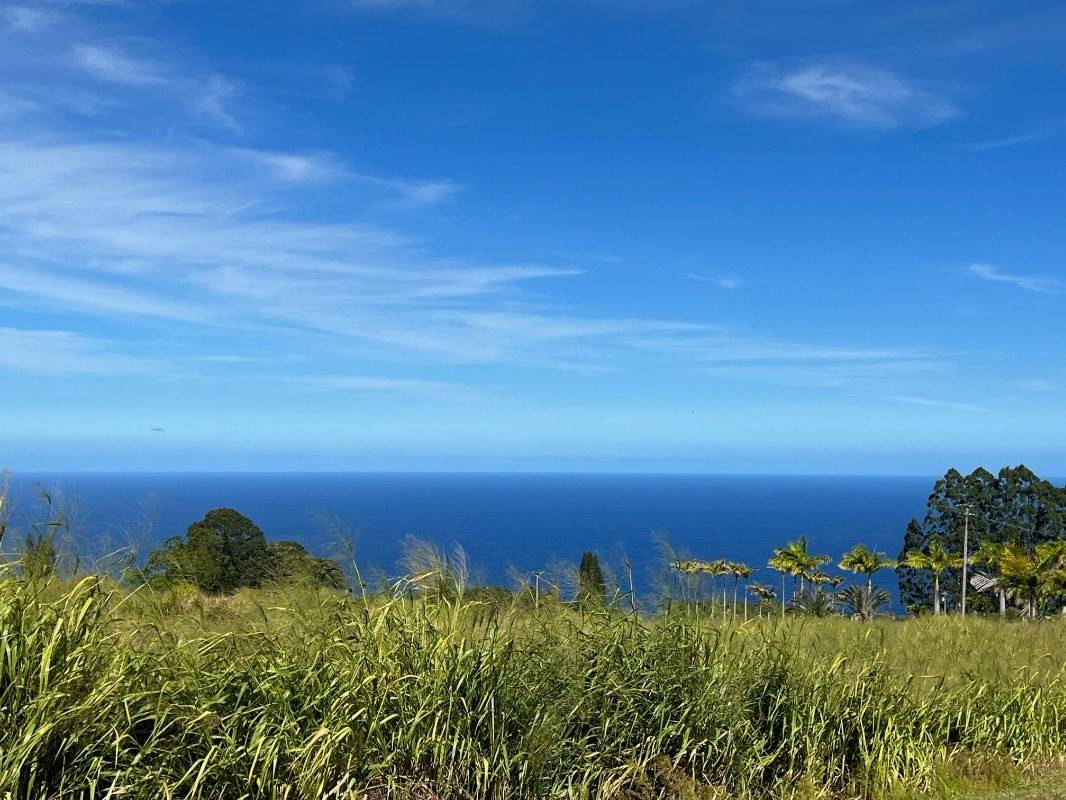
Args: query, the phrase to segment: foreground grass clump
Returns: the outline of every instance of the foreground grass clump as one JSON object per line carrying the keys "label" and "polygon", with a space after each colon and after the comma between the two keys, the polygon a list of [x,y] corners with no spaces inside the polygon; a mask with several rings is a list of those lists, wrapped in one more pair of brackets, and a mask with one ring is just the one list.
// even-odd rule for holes
{"label": "foreground grass clump", "polygon": [[301,589],[247,591],[221,599],[188,592],[123,591],[94,576],[73,584],[2,580],[0,596],[0,796],[11,798],[380,798],[596,798],[857,797],[930,784],[947,762],[1033,764],[1066,753],[1066,692],[1053,653],[1062,653],[1066,632],[1057,622],[1030,625],[944,619],[864,625],[832,620],[767,620],[726,627],[684,611],[649,619],[609,609],[580,610],[552,601],[516,606],[480,600],[360,598]]}

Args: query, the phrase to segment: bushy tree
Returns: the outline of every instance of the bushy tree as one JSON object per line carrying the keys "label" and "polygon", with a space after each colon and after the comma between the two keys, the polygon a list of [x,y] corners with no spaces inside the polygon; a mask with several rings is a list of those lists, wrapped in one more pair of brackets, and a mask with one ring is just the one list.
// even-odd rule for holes
{"label": "bushy tree", "polygon": [[271,580],[283,582],[306,581],[322,586],[340,587],[344,585],[344,576],[335,562],[311,556],[301,544],[284,540],[269,545],[262,531],[248,518],[232,508],[220,508],[208,512],[203,519],[190,525],[185,537],[172,537],[149,555],[145,570],[150,580],[169,582],[179,581],[193,583],[206,593],[227,593],[243,587],[256,588]]}
{"label": "bushy tree", "polygon": [[344,573],[335,561],[310,555],[304,547],[296,541],[281,540],[268,544],[271,566],[270,580],[282,583],[304,583],[338,589],[344,587],[346,580]]}

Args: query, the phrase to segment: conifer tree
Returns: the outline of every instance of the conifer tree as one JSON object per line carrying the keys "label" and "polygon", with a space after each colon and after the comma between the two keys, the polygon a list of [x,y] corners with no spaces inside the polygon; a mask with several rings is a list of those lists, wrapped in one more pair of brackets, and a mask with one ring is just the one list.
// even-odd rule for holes
{"label": "conifer tree", "polygon": [[582,556],[579,568],[579,601],[586,602],[598,600],[602,601],[606,593],[606,585],[598,557],[594,552],[585,551]]}

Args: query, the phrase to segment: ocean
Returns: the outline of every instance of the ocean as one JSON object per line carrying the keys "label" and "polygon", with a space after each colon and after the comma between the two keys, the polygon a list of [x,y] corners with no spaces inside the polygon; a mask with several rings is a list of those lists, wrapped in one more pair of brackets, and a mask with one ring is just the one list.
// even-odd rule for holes
{"label": "ocean", "polygon": [[[584,550],[597,551],[604,562],[618,569],[624,556],[632,564],[638,590],[647,592],[663,562],[657,540],[664,537],[675,549],[703,559],[727,558],[763,567],[754,579],[777,585],[777,575],[764,568],[773,547],[806,534],[812,551],[832,556],[834,566],[843,551],[860,541],[896,557],[909,518],[922,515],[934,477],[622,474],[230,473],[24,473],[13,476],[14,525],[23,529],[39,504],[38,489],[53,490],[73,512],[75,539],[89,557],[130,543],[144,549],[184,530],[213,507],[232,506],[254,520],[270,539],[291,538],[320,555],[337,554],[342,530],[354,539],[360,568],[395,575],[405,536],[412,535],[445,547],[462,545],[476,579],[506,584],[510,568],[530,574],[555,560],[578,561]],[[895,574],[884,570],[877,581],[896,596]]]}

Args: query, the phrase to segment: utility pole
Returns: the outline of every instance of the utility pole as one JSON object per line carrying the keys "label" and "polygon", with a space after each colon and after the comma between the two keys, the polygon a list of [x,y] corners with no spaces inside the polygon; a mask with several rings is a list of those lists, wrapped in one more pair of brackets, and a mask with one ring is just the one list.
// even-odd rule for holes
{"label": "utility pole", "polygon": [[962,506],[964,519],[963,562],[962,560],[962,580],[961,611],[962,617],[965,618],[966,614],[967,586],[968,578],[968,524],[971,513],[969,506]]}

